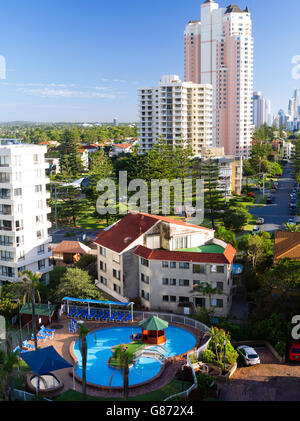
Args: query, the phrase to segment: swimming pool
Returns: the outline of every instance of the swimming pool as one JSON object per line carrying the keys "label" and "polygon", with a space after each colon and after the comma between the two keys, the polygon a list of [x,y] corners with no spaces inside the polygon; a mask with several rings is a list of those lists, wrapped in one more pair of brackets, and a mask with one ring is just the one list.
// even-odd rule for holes
{"label": "swimming pool", "polygon": [[[123,379],[121,371],[117,369],[110,368],[107,363],[112,354],[111,349],[114,346],[131,342],[130,335],[142,332],[140,327],[112,327],[103,329],[90,333],[87,337],[88,353],[86,374],[88,383],[92,383],[101,386],[108,387],[111,379],[111,387],[123,387]],[[171,357],[183,354],[196,347],[196,337],[188,331],[179,327],[169,326],[166,330],[166,335],[167,341],[163,346],[166,351],[161,350],[161,348],[153,346],[152,349],[160,349],[166,357]],[[129,371],[129,386],[136,385],[148,381],[157,375],[161,369],[161,363],[153,358],[140,357]],[[75,356],[78,361],[76,372],[79,377],[82,377],[82,364],[78,341],[76,341],[73,350]]]}

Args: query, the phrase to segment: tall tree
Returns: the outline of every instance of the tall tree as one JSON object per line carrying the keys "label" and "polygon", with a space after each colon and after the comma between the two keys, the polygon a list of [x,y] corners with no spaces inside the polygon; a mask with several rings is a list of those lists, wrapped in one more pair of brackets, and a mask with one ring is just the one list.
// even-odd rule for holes
{"label": "tall tree", "polygon": [[80,153],[81,141],[80,134],[77,128],[71,129],[66,129],[63,133],[61,137],[61,144],[59,149],[60,153],[60,164],[61,170],[66,172],[70,174],[74,177],[77,177],[81,175],[83,171],[83,164]]}
{"label": "tall tree", "polygon": [[34,273],[30,270],[26,270],[20,273],[21,277],[22,284],[21,289],[24,293],[23,304],[28,303],[28,307],[32,309],[32,326],[33,336],[35,347],[35,349],[38,349],[37,339],[36,324],[36,314],[35,310],[36,300],[36,295],[40,304],[41,302],[40,295],[38,289],[38,284],[42,276],[42,273]]}

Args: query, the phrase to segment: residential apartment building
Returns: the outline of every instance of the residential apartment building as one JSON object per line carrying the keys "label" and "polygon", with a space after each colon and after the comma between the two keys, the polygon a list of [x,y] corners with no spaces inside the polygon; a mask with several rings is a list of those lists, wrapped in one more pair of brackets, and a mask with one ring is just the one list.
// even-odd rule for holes
{"label": "residential apartment building", "polygon": [[271,104],[270,100],[266,99],[263,97],[261,92],[259,91],[253,93],[253,123],[255,127],[260,128],[263,124],[267,124],[268,126],[272,126],[273,124],[273,117],[271,113]]}
{"label": "residential apartment building", "polygon": [[140,131],[139,144],[142,153],[147,153],[153,146],[161,135],[171,143],[176,144],[176,140],[181,139],[188,141],[192,147],[194,154],[198,154],[202,147],[212,145],[212,87],[209,83],[201,85],[196,83],[180,81],[179,76],[175,75],[164,75],[159,83],[158,87],[142,88],[138,89],[139,103],[139,109]]}
{"label": "residential apartment building", "polygon": [[203,84],[211,84],[213,88],[213,146],[224,147],[226,155],[232,155],[250,157],[251,141],[254,128],[253,123],[253,107],[252,103],[253,85],[253,45],[251,16],[248,9],[242,10],[235,4],[221,9],[214,0],[206,0],[201,6],[201,20],[189,22],[184,33],[184,55],[185,81]]}
{"label": "residential apartment building", "polygon": [[207,163],[210,159],[214,161],[218,164],[219,174],[219,188],[222,193],[223,191],[224,198],[226,199],[231,197],[233,192],[241,195],[243,184],[243,157],[239,157],[227,155],[226,156],[224,152],[224,148],[203,148],[200,155],[194,157],[192,161],[194,165],[194,169],[200,174],[201,164]]}
{"label": "residential apartment building", "polygon": [[47,216],[51,211],[47,204],[47,200],[51,196],[46,190],[46,185],[49,181],[44,172],[48,166],[45,161],[45,155],[48,147],[25,144],[16,144],[6,139],[2,139],[0,146],[0,284],[7,282],[15,282],[19,280],[19,272],[26,269],[42,273],[42,280],[47,283],[49,279],[49,273],[52,269],[50,261],[52,254],[49,248],[51,240],[48,233],[51,223],[47,220]]}
{"label": "residential apartment building", "polygon": [[[143,306],[147,309],[189,314],[203,308],[214,309],[217,316],[226,316],[230,311],[232,300],[231,294],[233,275],[233,262],[236,251],[232,246],[214,238],[214,231],[209,229],[164,217],[139,213],[129,213],[127,216],[99,234],[96,241],[98,261],[98,279],[95,284],[103,291],[118,299],[122,298],[128,300],[139,297]],[[218,288],[218,293],[210,298],[194,288],[206,283],[214,288]]]}

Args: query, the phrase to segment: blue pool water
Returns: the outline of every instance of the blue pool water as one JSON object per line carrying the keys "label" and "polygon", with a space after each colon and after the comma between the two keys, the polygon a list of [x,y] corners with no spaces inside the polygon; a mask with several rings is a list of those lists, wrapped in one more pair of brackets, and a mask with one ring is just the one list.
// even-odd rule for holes
{"label": "blue pool water", "polygon": [[[112,354],[111,349],[114,346],[131,342],[130,335],[137,333],[141,333],[141,328],[137,327],[116,327],[99,330],[91,333],[87,336],[88,352],[86,376],[87,376],[87,382],[108,387],[111,379],[111,387],[123,387],[123,380],[121,371],[109,367],[107,363]],[[167,357],[177,356],[187,352],[196,346],[196,337],[186,330],[173,326],[169,326],[166,330],[166,337],[167,341],[163,346],[165,351],[158,347],[152,347],[152,349],[158,349]],[[161,363],[155,359],[142,357],[129,369],[129,385],[136,385],[144,382],[156,376],[161,369]],[[78,341],[74,345],[74,353],[78,361],[77,370],[78,377],[82,377],[82,371],[81,356]]]}

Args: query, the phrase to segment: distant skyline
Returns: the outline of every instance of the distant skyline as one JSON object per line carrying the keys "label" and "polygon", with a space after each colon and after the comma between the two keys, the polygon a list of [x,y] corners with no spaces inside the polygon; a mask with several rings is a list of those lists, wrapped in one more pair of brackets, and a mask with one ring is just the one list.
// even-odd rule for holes
{"label": "distant skyline", "polygon": [[[103,0],[45,0],[41,2],[30,0],[11,0],[2,4],[2,11],[0,55],[4,56],[7,62],[6,79],[0,81],[0,121],[65,122],[112,122],[115,117],[120,123],[138,121],[137,98],[137,88],[141,86],[155,86],[163,74],[178,74],[183,81],[183,33],[188,20],[200,20],[200,6],[204,0],[171,0],[144,2],[136,0],[112,0],[108,2]],[[295,89],[300,88],[300,80],[292,79],[292,58],[300,54],[299,40],[300,36],[299,18],[300,14],[300,4],[298,0],[274,1],[243,0],[234,2],[243,8],[249,7],[253,23],[254,49],[254,91],[259,91],[272,102],[272,112],[277,113],[279,109],[287,110],[289,101]],[[230,1],[220,0],[219,5],[223,7],[230,5]]]}

